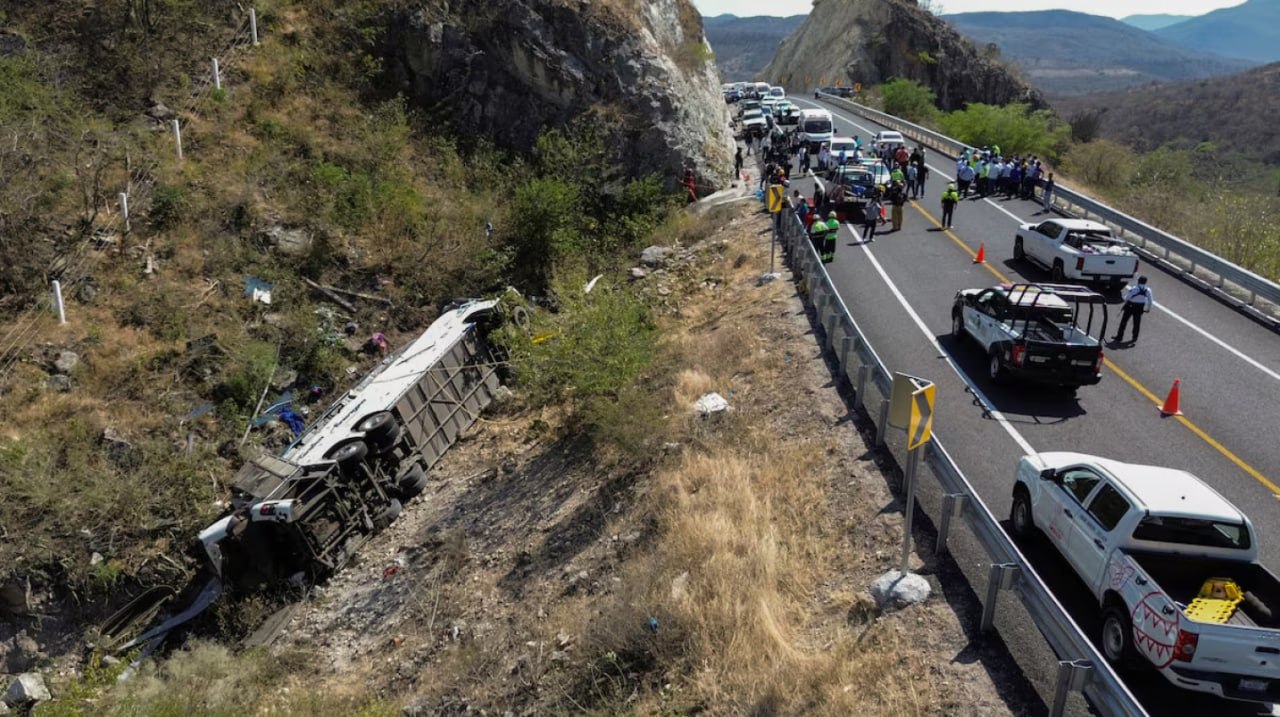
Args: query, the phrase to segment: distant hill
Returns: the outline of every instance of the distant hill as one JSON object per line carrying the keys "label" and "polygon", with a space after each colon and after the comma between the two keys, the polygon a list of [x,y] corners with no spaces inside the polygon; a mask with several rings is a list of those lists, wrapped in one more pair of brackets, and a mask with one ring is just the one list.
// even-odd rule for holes
{"label": "distant hill", "polygon": [[725,81],[754,80],[772,59],[779,43],[799,26],[806,16],[775,17],[769,16],[745,17],[726,14],[704,19],[704,31],[711,45],[721,77]]}
{"label": "distant hill", "polygon": [[1054,109],[1065,118],[1082,111],[1102,111],[1100,135],[1146,151],[1171,143],[1184,148],[1192,148],[1204,142],[1214,143],[1221,151],[1240,154],[1271,166],[1280,164],[1280,124],[1272,119],[1280,114],[1280,62],[1253,69],[1238,75],[1092,95],[1059,98],[1053,102]]}
{"label": "distant hill", "polygon": [[1165,39],[1188,48],[1251,60],[1260,63],[1280,61],[1280,0],[1250,0],[1238,6],[1217,10],[1158,30],[1156,34]]}
{"label": "distant hill", "polygon": [[1158,82],[1178,81],[1238,73],[1256,63],[1189,49],[1114,19],[1062,10],[1028,12],[985,12],[948,15],[943,17],[962,33],[981,43],[997,43],[1005,60],[1013,63],[1048,96],[1090,93]]}
{"label": "distant hill", "polygon": [[1146,31],[1154,31],[1189,19],[1195,16],[1184,15],[1154,14],[1152,15],[1132,15],[1121,19],[1121,22]]}

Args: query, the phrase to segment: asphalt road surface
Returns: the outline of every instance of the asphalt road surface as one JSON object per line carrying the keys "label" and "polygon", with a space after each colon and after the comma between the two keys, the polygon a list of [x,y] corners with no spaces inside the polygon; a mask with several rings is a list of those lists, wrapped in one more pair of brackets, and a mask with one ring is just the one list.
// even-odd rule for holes
{"label": "asphalt road surface", "polygon": [[[827,268],[846,304],[888,368],[932,379],[938,385],[934,429],[992,511],[1006,517],[1010,506],[1013,470],[1018,458],[1029,451],[1068,450],[1187,470],[1203,479],[1250,515],[1258,531],[1262,561],[1275,572],[1280,563],[1280,445],[1275,428],[1280,414],[1280,336],[1156,267],[1142,266],[1156,297],[1156,309],[1145,316],[1141,339],[1131,347],[1107,347],[1103,381],[1071,395],[1061,390],[1016,385],[994,386],[987,377],[986,357],[974,342],[952,338],[950,313],[956,291],[1011,281],[1048,281],[1047,272],[1011,258],[1017,224],[1047,219],[1037,202],[997,199],[960,201],[951,232],[939,228],[941,191],[954,175],[954,160],[929,150],[927,160],[931,170],[924,197],[907,204],[903,231],[877,235],[875,243],[863,243],[852,225],[841,229],[836,258]],[[1271,714],[1256,706],[1199,696],[1173,687],[1153,673],[1132,675],[1127,681],[1154,717],[1209,709],[1220,715]],[[1050,584],[1084,630],[1097,640],[1097,603],[1050,546],[1024,545],[1042,576],[1055,576]],[[865,146],[880,126],[837,107],[793,97],[800,106],[821,106],[833,112],[837,136],[861,135]],[[1158,408],[1175,380],[1181,378],[1181,417],[1161,418]],[[1013,635],[1001,633],[1017,655],[1020,642],[1044,644],[1034,629]],[[999,415],[986,414],[966,385],[966,380],[988,396]],[[1120,296],[1110,296],[1110,335],[1118,324]],[[791,188],[812,195],[813,178],[793,178]],[[966,376],[964,380],[941,357],[950,354]],[[980,244],[985,247],[986,264],[972,263]]]}

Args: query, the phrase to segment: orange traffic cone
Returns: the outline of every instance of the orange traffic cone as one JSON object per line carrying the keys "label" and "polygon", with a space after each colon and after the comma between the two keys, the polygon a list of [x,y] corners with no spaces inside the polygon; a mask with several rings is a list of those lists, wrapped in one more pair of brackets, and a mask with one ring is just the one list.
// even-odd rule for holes
{"label": "orange traffic cone", "polygon": [[979,249],[972,263],[979,264],[985,263],[985,246],[984,242],[980,242]]}
{"label": "orange traffic cone", "polygon": [[1175,379],[1172,387],[1163,405],[1160,409],[1162,416],[1180,416],[1184,414],[1179,410],[1180,393],[1180,379]]}

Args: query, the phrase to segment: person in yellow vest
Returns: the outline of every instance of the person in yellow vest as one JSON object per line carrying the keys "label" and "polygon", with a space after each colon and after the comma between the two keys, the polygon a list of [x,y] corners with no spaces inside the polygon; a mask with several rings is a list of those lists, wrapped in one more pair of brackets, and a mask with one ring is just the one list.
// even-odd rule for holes
{"label": "person in yellow vest", "polygon": [[826,219],[826,232],[820,254],[821,262],[828,263],[834,260],[836,245],[838,239],[839,225],[835,212],[828,212]]}
{"label": "person in yellow vest", "polygon": [[941,198],[942,212],[942,218],[941,222],[944,228],[951,228],[953,219],[954,211],[960,197],[955,184],[949,183],[943,193]]}

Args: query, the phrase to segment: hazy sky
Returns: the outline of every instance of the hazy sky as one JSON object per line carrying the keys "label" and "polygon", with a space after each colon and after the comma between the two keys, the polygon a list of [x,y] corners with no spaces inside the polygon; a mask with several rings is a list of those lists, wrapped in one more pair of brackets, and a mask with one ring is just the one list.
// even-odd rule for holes
{"label": "hazy sky", "polygon": [[[1085,13],[1119,18],[1135,14],[1158,14],[1199,15],[1217,9],[1242,4],[1243,0],[1020,0],[1013,2],[1007,0],[934,0],[934,6],[941,6],[942,13],[953,13],[983,11],[1027,11],[1051,9],[1067,9]],[[730,13],[740,16],[767,15],[781,16],[807,14],[811,7],[811,0],[692,0],[702,14],[708,16]],[[848,0],[831,0],[841,3]]]}

